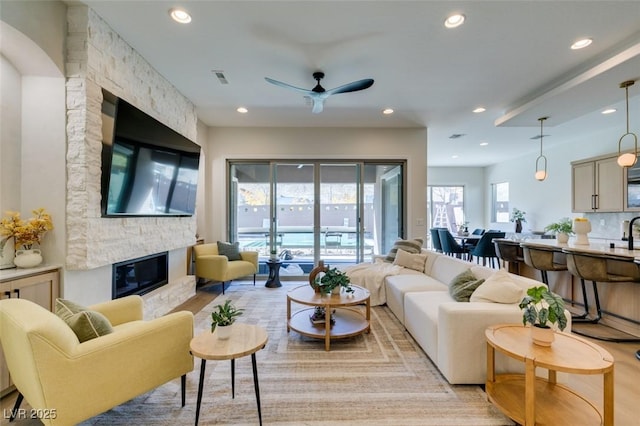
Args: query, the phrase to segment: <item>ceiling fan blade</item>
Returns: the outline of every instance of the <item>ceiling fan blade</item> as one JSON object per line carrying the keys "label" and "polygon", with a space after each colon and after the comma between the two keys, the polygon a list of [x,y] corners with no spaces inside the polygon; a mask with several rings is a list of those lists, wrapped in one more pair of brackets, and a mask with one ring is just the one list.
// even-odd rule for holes
{"label": "ceiling fan blade", "polygon": [[325,97],[312,97],[313,102],[312,113],[321,113],[323,110],[323,106]]}
{"label": "ceiling fan blade", "polygon": [[300,92],[308,96],[311,92],[310,90],[297,87],[286,83],[271,79],[272,78],[265,77],[266,81],[277,86]]}
{"label": "ceiling fan blade", "polygon": [[370,87],[374,84],[374,79],[363,79],[357,81],[340,86],[326,91],[325,93],[331,95],[335,94],[351,92],[358,91],[366,89]]}

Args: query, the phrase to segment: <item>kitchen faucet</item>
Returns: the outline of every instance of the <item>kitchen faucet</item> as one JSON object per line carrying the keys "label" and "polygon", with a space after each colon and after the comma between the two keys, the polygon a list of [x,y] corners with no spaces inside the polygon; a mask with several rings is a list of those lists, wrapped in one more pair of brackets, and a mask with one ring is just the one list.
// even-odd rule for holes
{"label": "kitchen faucet", "polygon": [[628,238],[628,250],[634,250],[633,233],[633,225],[636,220],[640,219],[640,216],[632,218],[629,223]]}

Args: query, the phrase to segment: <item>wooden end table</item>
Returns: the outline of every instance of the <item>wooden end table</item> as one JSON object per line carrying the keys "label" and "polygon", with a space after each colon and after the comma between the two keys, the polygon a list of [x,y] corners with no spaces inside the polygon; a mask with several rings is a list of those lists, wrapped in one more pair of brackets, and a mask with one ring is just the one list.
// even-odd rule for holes
{"label": "wooden end table", "polygon": [[[325,339],[325,350],[329,352],[331,339],[345,338],[361,334],[370,331],[370,292],[364,288],[352,285],[354,291],[353,296],[343,292],[337,295],[317,293],[310,285],[302,285],[289,291],[287,295],[287,331],[293,330],[308,337]],[[325,324],[315,324],[310,321],[310,317],[317,306],[325,308]],[[294,302],[311,307],[302,309],[292,313],[290,302]],[[354,307],[365,303],[365,313]],[[330,319],[334,310],[333,317],[336,322],[332,325]]]}
{"label": "wooden end table", "polygon": [[[491,326],[486,329],[487,347],[487,373],[486,392],[490,401],[494,404],[506,415],[518,423],[526,426],[538,424],[603,424],[607,426],[613,426],[614,408],[613,395],[614,359],[608,351],[584,339],[568,333],[556,333],[552,347],[542,347],[531,342],[530,329],[521,325],[509,324]],[[603,374],[603,388],[604,395],[603,414],[590,402],[568,387],[556,382],[556,372],[591,375]],[[525,374],[495,374],[495,349],[512,358],[525,363]],[[537,377],[535,371],[537,367],[548,369],[548,379]]]}
{"label": "wooden end table", "polygon": [[260,425],[262,425],[261,410],[257,369],[255,353],[265,347],[268,339],[266,331],[261,327],[254,325],[234,323],[232,333],[229,339],[218,339],[217,334],[206,331],[193,338],[190,343],[191,354],[202,359],[198,392],[195,425],[198,425],[203,388],[206,360],[231,360],[232,399],[235,395],[235,359],[246,356],[251,355],[255,391]]}

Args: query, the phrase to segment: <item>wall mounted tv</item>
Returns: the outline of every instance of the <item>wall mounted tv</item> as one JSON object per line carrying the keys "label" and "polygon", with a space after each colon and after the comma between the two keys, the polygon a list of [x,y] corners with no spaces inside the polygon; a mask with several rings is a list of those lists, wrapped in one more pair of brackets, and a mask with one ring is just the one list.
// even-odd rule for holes
{"label": "wall mounted tv", "polygon": [[102,118],[103,122],[102,177],[102,217],[139,216],[191,216],[195,213],[196,192],[200,152],[200,146],[107,91],[103,90]]}

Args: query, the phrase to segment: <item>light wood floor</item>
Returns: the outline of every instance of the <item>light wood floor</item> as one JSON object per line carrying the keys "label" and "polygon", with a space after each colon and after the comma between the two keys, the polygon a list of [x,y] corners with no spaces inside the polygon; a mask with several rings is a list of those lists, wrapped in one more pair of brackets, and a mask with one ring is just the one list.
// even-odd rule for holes
{"label": "light wood floor", "polygon": [[[588,339],[609,351],[615,360],[614,385],[615,426],[630,426],[639,424],[640,410],[640,361],[636,357],[636,351],[640,350],[640,343],[615,343]],[[602,399],[603,380],[602,375],[587,376],[581,375],[569,375],[567,384],[578,393],[584,396],[601,409],[602,405]],[[197,313],[223,292],[220,284],[207,284],[199,285],[195,296],[174,310],[186,310]],[[0,400],[0,408],[6,413],[12,408],[16,397],[15,391]],[[5,424],[6,419],[2,419],[2,424]],[[230,285],[238,285],[234,283]]]}

